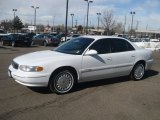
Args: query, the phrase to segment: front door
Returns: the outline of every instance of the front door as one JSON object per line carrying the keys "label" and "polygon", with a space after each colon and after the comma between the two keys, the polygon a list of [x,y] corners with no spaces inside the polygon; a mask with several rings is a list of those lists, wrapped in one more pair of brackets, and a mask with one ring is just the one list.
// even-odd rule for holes
{"label": "front door", "polygon": [[114,65],[113,63],[111,53],[110,55],[111,50],[109,41],[106,39],[101,39],[99,40],[94,43],[93,44],[89,49],[89,50],[93,49],[91,50],[95,50],[99,53],[95,55],[84,55],[82,59],[82,71],[81,69],[82,81],[98,80],[106,78],[110,78],[110,77],[114,76]]}

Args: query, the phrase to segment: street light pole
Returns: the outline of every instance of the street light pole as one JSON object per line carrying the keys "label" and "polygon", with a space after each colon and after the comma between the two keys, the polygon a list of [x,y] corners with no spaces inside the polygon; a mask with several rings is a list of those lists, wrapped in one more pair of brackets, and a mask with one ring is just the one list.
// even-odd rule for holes
{"label": "street light pole", "polygon": [[124,27],[123,32],[123,36],[125,34],[126,24],[126,17],[125,15]]}
{"label": "street light pole", "polygon": [[131,35],[132,37],[133,27],[133,16],[137,13],[133,12],[130,12],[130,13],[132,16],[131,29]]}
{"label": "street light pole", "polygon": [[31,6],[34,10],[34,28],[36,34],[36,10],[40,8],[39,7]]}
{"label": "street light pole", "polygon": [[101,13],[97,13],[98,17],[98,26],[97,27],[99,33],[99,21]]}
{"label": "street light pole", "polygon": [[72,29],[73,27],[73,20],[74,14],[72,13],[70,14],[72,18]]}
{"label": "street light pole", "polygon": [[18,9],[13,9],[14,15],[13,26],[14,32],[15,34],[15,25],[14,27],[15,23],[15,13],[17,10]]}
{"label": "street light pole", "polygon": [[77,33],[78,27],[78,20],[76,18],[75,22],[76,26],[75,24],[76,29],[76,33]]}
{"label": "street light pole", "polygon": [[88,22],[89,10],[89,4],[94,2],[90,0],[83,0],[87,2],[87,17],[86,30],[86,34],[88,34]]}
{"label": "street light pole", "polygon": [[53,16],[53,28],[52,32],[54,32],[54,26],[55,20],[55,16]]}
{"label": "street light pole", "polygon": [[66,42],[67,33],[67,29],[68,17],[68,8],[69,0],[67,0],[66,3],[66,14],[65,27],[65,40]]}
{"label": "street light pole", "polygon": [[83,33],[85,33],[85,29],[86,23],[85,24],[86,18],[86,14],[84,17],[84,22],[83,29]]}

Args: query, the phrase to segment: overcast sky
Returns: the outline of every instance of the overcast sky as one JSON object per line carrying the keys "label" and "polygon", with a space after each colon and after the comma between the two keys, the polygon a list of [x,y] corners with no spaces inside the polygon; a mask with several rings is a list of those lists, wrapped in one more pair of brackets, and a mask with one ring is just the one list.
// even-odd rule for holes
{"label": "overcast sky", "polygon": [[[131,23],[131,16],[130,12],[135,10],[136,14],[134,16],[134,26],[135,28],[138,20],[138,28],[141,29],[146,29],[146,26],[148,26],[147,29],[156,30],[160,30],[160,0],[93,0],[93,3],[90,4],[89,23],[89,25],[92,25],[97,26],[97,12],[101,12],[103,14],[104,9],[105,10],[113,10],[115,18],[116,18],[117,22],[121,22],[124,23],[125,17],[126,15],[127,21],[126,29]],[[34,19],[34,9],[30,7],[32,6],[38,6],[39,8],[37,11],[37,24],[48,24],[53,25],[53,17],[56,25],[61,24],[65,24],[65,18],[66,0],[0,0],[0,20],[9,19],[13,19],[13,13],[12,9],[17,9],[16,15],[18,15],[24,24],[25,23],[33,23]],[[69,8],[68,25],[72,26],[71,25],[71,13],[74,13],[74,23],[75,25],[75,20],[77,20],[78,24],[84,25],[84,21],[86,17],[87,7],[87,2],[83,0],[69,0]]]}

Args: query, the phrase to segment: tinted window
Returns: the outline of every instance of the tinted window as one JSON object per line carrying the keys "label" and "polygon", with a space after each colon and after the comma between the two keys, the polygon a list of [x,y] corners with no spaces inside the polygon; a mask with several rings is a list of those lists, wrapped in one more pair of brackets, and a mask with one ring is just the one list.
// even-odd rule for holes
{"label": "tinted window", "polygon": [[128,51],[130,51],[135,50],[133,46],[128,42],[126,41]]}
{"label": "tinted window", "polygon": [[63,44],[57,48],[56,47],[55,51],[69,54],[75,54],[79,55],[83,53],[83,51],[95,40],[90,38],[85,38],[81,37],[83,38],[76,38],[69,41]]}
{"label": "tinted window", "polygon": [[103,54],[110,53],[111,49],[110,51],[110,43],[108,39],[102,39],[97,41],[89,48],[92,49],[93,49],[97,51],[99,55],[100,54]]}
{"label": "tinted window", "polygon": [[111,39],[111,48],[113,53],[116,52],[121,52],[134,50],[133,46],[128,42],[126,40],[120,39]]}

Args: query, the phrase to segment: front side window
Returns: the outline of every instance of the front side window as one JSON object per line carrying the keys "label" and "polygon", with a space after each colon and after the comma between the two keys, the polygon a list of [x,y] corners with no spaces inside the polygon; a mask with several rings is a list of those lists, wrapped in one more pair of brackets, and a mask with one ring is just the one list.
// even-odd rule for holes
{"label": "front side window", "polygon": [[96,50],[98,53],[99,54],[103,54],[110,53],[111,49],[110,48],[110,43],[108,39],[103,39],[99,40],[94,43],[93,44],[89,49],[91,50],[92,49]]}
{"label": "front side window", "polygon": [[71,54],[81,55],[84,51],[94,40],[95,39],[90,38],[78,37],[80,38],[76,38],[69,41],[63,44],[57,48],[53,50],[55,51],[64,53]]}

